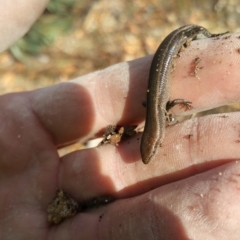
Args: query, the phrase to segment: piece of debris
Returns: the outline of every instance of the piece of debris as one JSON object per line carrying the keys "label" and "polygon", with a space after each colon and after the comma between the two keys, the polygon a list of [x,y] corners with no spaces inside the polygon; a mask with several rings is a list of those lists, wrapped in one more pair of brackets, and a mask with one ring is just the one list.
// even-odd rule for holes
{"label": "piece of debris", "polygon": [[68,196],[69,195],[62,190],[59,189],[58,188],[56,197],[53,200],[48,206],[47,210],[48,216],[48,220],[49,222],[54,224],[58,224],[64,220],[65,219],[74,216],[79,210],[79,205],[77,201]]}

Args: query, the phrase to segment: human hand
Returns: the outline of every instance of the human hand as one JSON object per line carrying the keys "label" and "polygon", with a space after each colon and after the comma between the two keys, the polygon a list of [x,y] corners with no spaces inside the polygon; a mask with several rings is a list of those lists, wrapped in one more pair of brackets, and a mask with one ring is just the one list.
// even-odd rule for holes
{"label": "human hand", "polygon": [[[238,224],[240,212],[238,191],[239,187],[239,126],[238,121],[239,113],[222,114],[193,119],[168,127],[164,141],[155,158],[148,165],[142,164],[139,149],[141,134],[118,144],[120,146],[106,145],[97,148],[75,151],[62,157],[58,156],[57,149],[79,139],[83,141],[94,136],[109,124],[128,125],[139,123],[143,120],[145,109],[141,106],[146,94],[148,74],[151,56],[126,63],[122,63],[98,72],[81,77],[70,82],[34,91],[5,95],[0,97],[1,138],[0,143],[1,154],[0,161],[1,176],[0,195],[0,239],[84,239],[232,239],[239,239],[240,234]],[[238,67],[240,56],[238,52],[239,39],[236,33],[231,38],[218,40],[209,39],[192,42],[177,60],[171,81],[171,99],[182,98],[191,101],[195,112],[239,100],[240,92]],[[57,188],[62,189],[80,203],[97,196],[111,195],[116,198],[116,202],[97,208],[81,212],[57,225],[50,225],[47,220],[47,207],[54,197]],[[200,67],[196,77],[191,76],[193,61],[197,56],[201,58]]]}
{"label": "human hand", "polygon": [[1,52],[9,48],[11,45],[25,34],[40,15],[41,15],[49,1],[50,0],[40,0],[42,1],[34,0],[29,1],[27,0],[10,0],[6,1],[1,1],[0,10],[0,27],[1,31],[0,48],[0,52]]}

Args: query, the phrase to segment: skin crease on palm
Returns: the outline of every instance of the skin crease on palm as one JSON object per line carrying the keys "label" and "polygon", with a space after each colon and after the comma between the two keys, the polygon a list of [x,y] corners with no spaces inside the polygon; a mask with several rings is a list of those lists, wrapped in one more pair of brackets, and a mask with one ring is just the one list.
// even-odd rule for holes
{"label": "skin crease on palm", "polygon": [[[110,145],[73,152],[60,158],[56,149],[79,139],[83,141],[91,137],[110,124],[139,124],[144,120],[145,110],[141,104],[145,98],[149,66],[152,56],[125,63],[121,63],[100,71],[58,85],[29,92],[24,92],[0,96],[0,152],[0,239],[47,239],[51,240],[80,239],[221,239],[240,239],[239,219],[240,215],[240,146],[240,134],[239,113],[218,114],[189,120],[168,127],[163,144],[155,159],[147,165],[142,164],[139,148],[141,133],[117,146]],[[194,107],[191,113],[238,101],[240,97],[240,55],[237,51],[240,46],[239,34],[234,34],[228,39],[213,40],[209,39],[192,42],[177,61],[171,80],[171,99],[183,98],[192,102]],[[30,1],[4,1],[0,7],[1,13],[8,8],[8,14],[0,14],[0,29],[3,29],[4,37],[0,39],[0,46],[2,51],[25,33],[42,12],[47,1]],[[116,201],[105,206],[80,213],[56,226],[50,225],[47,221],[47,207],[54,197],[57,188],[62,188],[80,203],[93,197],[107,194],[115,196]],[[201,57],[200,68],[195,78],[190,76],[192,62],[197,57]],[[185,113],[181,109],[175,108],[175,114]],[[23,18],[19,23],[16,8]],[[6,25],[8,21],[15,24]]]}

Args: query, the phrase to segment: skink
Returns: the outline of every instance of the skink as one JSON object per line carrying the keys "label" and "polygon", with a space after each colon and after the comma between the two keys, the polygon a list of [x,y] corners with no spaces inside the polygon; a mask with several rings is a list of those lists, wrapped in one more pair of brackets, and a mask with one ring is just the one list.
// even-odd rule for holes
{"label": "skink", "polygon": [[[173,60],[183,47],[187,47],[192,40],[196,39],[199,34],[201,34],[209,38],[222,35],[227,33],[212,34],[202,27],[195,25],[187,25],[179,28],[168,35],[159,46],[153,58],[150,69],[147,94],[147,101],[146,105],[147,109],[145,126],[141,142],[140,150],[143,163],[148,164],[154,157],[164,138],[166,123],[166,113],[171,107],[175,105],[174,101],[170,102],[169,103],[170,80],[170,75],[173,69]],[[190,104],[190,102],[183,100],[182,104]]]}

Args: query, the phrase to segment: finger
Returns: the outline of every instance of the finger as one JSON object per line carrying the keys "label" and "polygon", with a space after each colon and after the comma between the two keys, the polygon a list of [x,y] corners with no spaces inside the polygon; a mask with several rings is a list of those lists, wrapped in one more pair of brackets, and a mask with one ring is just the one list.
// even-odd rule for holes
{"label": "finger", "polygon": [[[45,89],[34,92],[34,97],[31,99],[34,110],[56,139],[59,144],[73,141],[78,138],[86,139],[92,137],[101,130],[110,124],[137,124],[144,119],[145,108],[141,104],[146,98],[146,94],[148,74],[151,57],[147,57],[130,62],[118,64],[103,70],[76,79],[70,83],[59,85],[45,91]],[[176,61],[176,66],[172,74],[171,85],[171,99],[182,98],[192,102],[195,111],[217,106],[238,100],[240,95],[238,64],[239,66],[240,56],[237,50],[240,42],[237,34],[225,40],[222,36],[219,40],[209,39],[197,41],[193,41],[190,46],[186,49]],[[197,77],[191,76],[192,64],[196,56],[200,56],[201,60],[199,64],[201,68],[197,73]]]}
{"label": "finger", "polygon": [[66,144],[75,141],[81,137],[88,136],[93,124],[95,119],[94,114],[93,104],[91,99],[88,93],[85,88],[79,85],[72,83],[65,83],[31,92],[29,98],[33,112],[41,123],[43,127],[52,137],[53,142],[57,145]]}
{"label": "finger", "polygon": [[[93,136],[109,124],[135,124],[140,122],[144,114],[145,109],[142,106],[142,102],[145,98],[146,78],[149,65],[149,58],[140,59],[129,63],[122,63],[101,71],[85,76],[74,81],[31,92],[29,100],[35,114],[40,120],[42,124],[52,135],[55,142],[59,145],[74,141],[79,138],[83,141]],[[141,76],[137,77],[140,70]],[[133,111],[130,115],[128,111]]]}
{"label": "finger", "polygon": [[148,165],[144,165],[141,160],[139,149],[139,136],[122,143],[118,147],[110,145],[98,148],[79,151],[74,152],[63,157],[61,160],[59,176],[59,186],[60,186],[81,202],[88,199],[101,195],[112,195],[121,198],[129,197],[141,194],[157,187],[177,181],[208,170],[231,161],[239,159],[240,152],[239,143],[239,134],[240,130],[238,121],[240,113],[225,114],[213,115],[189,120],[179,124],[167,128],[166,136],[162,147],[158,149],[156,156]]}
{"label": "finger", "polygon": [[[231,35],[224,35],[219,39],[207,39],[191,42],[191,46],[181,53],[180,57],[176,59],[176,67],[172,74],[171,85],[172,83],[171,92],[171,98],[174,99],[183,98],[192,102],[194,111],[204,110],[234,102],[239,101],[240,84],[238,80],[240,75],[238,68],[240,61],[239,47],[240,43],[239,34],[238,33]],[[195,63],[195,59],[199,58],[199,63]]]}
{"label": "finger", "polygon": [[[239,162],[232,162],[204,173],[193,176],[189,178],[160,187],[140,196],[132,198],[119,200],[101,208],[91,210],[90,212],[80,213],[73,219],[68,220],[52,232],[52,239],[59,239],[60,235],[66,237],[61,239],[96,239],[96,237],[103,239],[149,239],[149,236],[155,236],[155,239],[192,239],[197,237],[197,239],[239,239],[240,234],[238,220],[240,216],[239,195],[240,177],[239,179],[240,167]],[[226,218],[232,220],[226,222]]]}
{"label": "finger", "polygon": [[[175,65],[170,81],[171,89],[171,99],[185,98],[193,103],[194,109],[198,110],[217,106],[239,100],[239,73],[238,69],[240,58],[238,50],[240,43],[238,36],[239,34],[234,35],[225,37],[224,36],[218,39],[206,39],[192,42],[190,46],[180,53],[180,57],[176,58]],[[142,119],[143,108],[141,99],[146,100],[146,83],[148,79],[149,65],[150,58],[144,58],[111,67],[102,71],[86,76],[86,86],[89,86],[90,94],[97,106],[96,110],[100,120],[102,116],[108,123],[118,122],[133,121],[133,115],[135,115],[135,122]],[[196,76],[192,76],[194,69],[193,62],[197,56],[201,59]],[[73,81],[79,84],[82,79]]]}
{"label": "finger", "polygon": [[25,1],[15,0],[13,1],[2,1],[0,8],[0,27],[1,31],[0,48],[0,52],[4,51],[12,45],[16,41],[24,35],[30,28],[35,21],[42,13],[46,6],[49,1],[48,0],[40,1],[35,0],[33,1]]}

